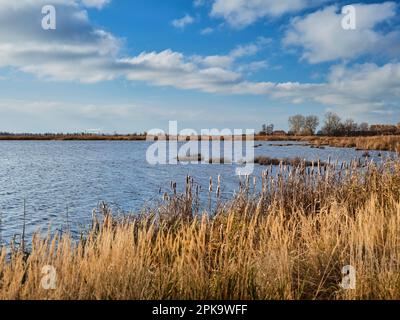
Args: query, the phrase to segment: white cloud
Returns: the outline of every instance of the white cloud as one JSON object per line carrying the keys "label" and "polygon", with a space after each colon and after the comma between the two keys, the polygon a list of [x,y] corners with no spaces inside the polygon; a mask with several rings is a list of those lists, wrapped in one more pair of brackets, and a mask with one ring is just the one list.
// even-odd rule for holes
{"label": "white cloud", "polygon": [[[66,0],[58,0],[58,22],[57,29],[53,31],[45,31],[41,29],[40,18],[40,7],[47,0],[39,0],[34,3],[29,0],[21,0],[16,8],[12,5],[13,1],[2,2],[8,6],[6,11],[4,5],[0,6],[0,67],[13,67],[25,72],[31,73],[45,79],[87,82],[95,82],[114,79],[118,77],[126,77],[131,80],[140,80],[160,85],[171,85],[181,88],[197,89],[209,92],[219,91],[218,85],[225,86],[240,79],[241,75],[229,68],[235,59],[256,53],[268,41],[261,37],[253,44],[238,47],[227,56],[186,57],[182,54],[171,50],[166,50],[161,52],[143,53],[135,57],[120,58],[121,41],[106,31],[92,27],[86,12],[77,3]],[[26,22],[7,29],[9,22],[18,20]]]}
{"label": "white cloud", "polygon": [[[193,61],[200,65],[208,67],[212,67],[231,68],[235,61],[245,57],[250,57],[255,55],[265,48],[272,41],[270,38],[258,37],[256,41],[254,42],[238,46],[229,52],[229,54],[225,55],[198,56],[191,57]],[[257,66],[253,63],[253,67]]]}
{"label": "white cloud", "polygon": [[231,51],[230,55],[234,58],[238,58],[253,55],[257,53],[264,47],[272,42],[272,39],[269,38],[259,37],[255,43],[251,43],[246,45],[240,45],[232,51]]}
{"label": "white cloud", "polygon": [[299,102],[311,102],[333,107],[351,114],[359,114],[365,112],[383,113],[396,108],[399,112],[400,90],[400,63],[390,63],[380,66],[369,63],[348,67],[344,65],[339,65],[332,67],[326,82],[318,84],[302,84],[298,83],[282,84],[277,84],[276,89],[271,94],[274,98],[283,99],[294,103]]}
{"label": "white cloud", "polygon": [[238,71],[242,73],[247,73],[251,74],[252,73],[261,71],[266,69],[269,68],[269,64],[268,61],[264,60],[258,60],[260,61],[255,61],[239,66]]}
{"label": "white cloud", "polygon": [[[188,56],[170,49],[159,52],[145,52],[133,57],[120,57],[121,41],[111,34],[92,26],[84,9],[75,2],[67,0],[54,0],[63,8],[59,12],[57,31],[45,31],[41,29],[39,7],[47,1],[36,0],[34,4],[31,0],[9,1],[2,0],[0,7],[0,67],[13,67],[24,72],[28,72],[46,79],[95,82],[123,77],[132,81],[142,81],[154,86],[169,86],[177,88],[213,93],[228,94],[262,95],[295,103],[310,102],[340,108],[351,106],[352,110],[367,110],[371,112],[385,112],[397,107],[400,97],[400,63],[390,63],[382,65],[366,64],[352,66],[346,65],[338,65],[332,69],[326,81],[318,84],[298,83],[251,82],[245,80],[245,74],[267,68],[267,62],[263,60],[241,63],[241,59],[257,54],[271,41],[262,37],[250,44],[239,46],[225,55],[197,56]],[[371,26],[376,24],[369,19],[365,22],[361,21],[361,26]],[[16,21],[23,21],[19,24],[13,24]],[[9,29],[10,24],[15,27]]]}
{"label": "white cloud", "polygon": [[373,64],[362,64],[349,67],[342,65],[338,65],[332,68],[326,82],[318,83],[305,83],[289,82],[285,83],[263,82],[253,82],[244,80],[241,72],[252,72],[251,67],[264,68],[268,66],[265,61],[254,62],[255,65],[244,65],[236,72],[216,66],[203,67],[199,64],[181,54],[169,50],[159,53],[152,53],[144,54],[125,62],[129,64],[132,71],[127,75],[128,80],[145,81],[153,85],[170,86],[182,89],[193,89],[211,93],[232,94],[262,95],[295,104],[302,103],[311,103],[333,107],[354,112],[367,112],[382,113],[392,109],[397,109],[400,98],[400,63],[390,63],[380,66]]}
{"label": "white cloud", "polygon": [[[347,68],[343,65],[339,65],[332,68],[328,80],[329,81],[330,97],[336,96],[336,99],[346,100],[350,103],[364,103],[374,102],[376,103],[383,102],[387,104],[398,104],[400,96],[400,63],[390,63],[380,66],[370,63],[356,65],[351,68]],[[325,99],[323,96],[321,99]]]}
{"label": "white cloud", "polygon": [[144,81],[151,84],[161,86],[172,86],[182,89],[194,89],[206,92],[220,92],[222,88],[240,80],[240,75],[232,71],[216,66],[212,66],[202,67],[191,59],[186,58],[183,54],[168,50],[159,53],[155,52],[147,53],[143,53],[136,57],[119,60],[119,63],[124,66],[127,79],[138,81]]}
{"label": "white cloud", "polygon": [[200,33],[203,35],[208,35],[213,33],[214,31],[214,29],[210,27],[208,27],[203,29],[202,29]]}
{"label": "white cloud", "polygon": [[101,9],[111,2],[113,0],[53,0],[49,1],[35,0],[24,0],[16,1],[4,0],[0,0],[0,11],[4,11],[12,9],[16,10],[20,10],[27,6],[33,6],[35,5],[41,7],[45,5],[64,6],[64,5],[71,6],[81,6],[89,8],[94,8]]}
{"label": "white cloud", "polygon": [[207,0],[194,0],[194,1],[193,3],[195,7],[199,7],[205,5],[205,4]]}
{"label": "white cloud", "polygon": [[100,9],[104,7],[106,5],[112,1],[110,0],[82,0],[82,3],[87,7],[92,7]]}
{"label": "white cloud", "polygon": [[78,80],[84,82],[92,82],[113,79],[118,75],[118,70],[112,70],[115,63],[115,59],[121,47],[121,41],[103,30],[92,27],[86,12],[77,2],[69,0],[54,0],[53,3],[57,5],[57,30],[46,31],[41,28],[41,7],[49,2],[45,0],[38,0],[34,2],[29,0],[21,0],[16,3],[8,0],[1,2],[0,9],[0,67],[14,67],[23,71],[32,73],[44,78],[60,80]]}
{"label": "white cloud", "polygon": [[172,21],[172,25],[176,28],[182,29],[186,27],[186,26],[194,23],[194,18],[187,14],[185,16],[179,19],[176,19]]}
{"label": "white cloud", "polygon": [[385,32],[376,30],[377,25],[388,21],[396,16],[397,5],[393,2],[387,2],[379,4],[360,4],[354,5],[356,12],[356,30],[344,30],[341,25],[343,16],[337,6],[331,6],[315,12],[303,17],[295,18],[285,36],[283,41],[286,46],[296,46],[302,48],[303,52],[302,57],[312,63],[316,63],[341,59],[353,59],[365,54],[371,53],[375,54],[386,53],[394,53],[398,55],[400,52],[400,31],[389,31]]}
{"label": "white cloud", "polygon": [[278,17],[288,13],[295,13],[307,8],[312,7],[329,1],[331,0],[213,0],[211,16],[225,19],[232,27],[238,28],[242,28],[252,24],[253,23],[262,18],[269,17]]}
{"label": "white cloud", "polygon": [[193,61],[202,66],[209,67],[213,67],[230,68],[232,64],[234,61],[233,57],[229,55],[212,55],[210,56],[193,56]]}

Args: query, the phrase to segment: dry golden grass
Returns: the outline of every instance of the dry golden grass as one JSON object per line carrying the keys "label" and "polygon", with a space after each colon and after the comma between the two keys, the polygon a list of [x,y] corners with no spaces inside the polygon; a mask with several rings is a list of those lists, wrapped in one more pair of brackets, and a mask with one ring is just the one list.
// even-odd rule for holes
{"label": "dry golden grass", "polygon": [[[115,220],[106,205],[103,209],[104,218],[102,223],[95,222],[89,235],[76,242],[66,235],[42,240],[37,236],[33,239],[31,252],[26,255],[16,248],[8,258],[4,248],[0,258],[0,299],[400,299],[400,162],[388,162],[382,165],[371,164],[362,170],[352,166],[343,166],[336,170],[332,167],[297,168],[281,166],[278,176],[267,170],[262,176],[262,193],[253,192],[253,181],[248,180],[241,185],[241,190],[231,202],[220,204],[213,214],[196,212],[196,191],[192,191],[192,181],[188,179],[186,193],[181,195],[174,192],[164,195],[165,201],[147,213],[122,220]],[[44,265],[53,265],[57,271],[56,290],[44,290],[41,286],[41,270]],[[341,268],[347,265],[353,265],[357,271],[356,290],[344,290],[339,285],[342,279]]]}
{"label": "dry golden grass", "polygon": [[355,148],[363,150],[372,150],[391,151],[400,152],[400,136],[373,136],[369,137],[308,137],[304,140],[312,142],[317,146],[324,145],[328,145],[334,147],[344,147]]}
{"label": "dry golden grass", "polygon": [[256,136],[256,141],[300,141],[309,142],[316,146],[346,147],[351,148],[356,148],[364,150],[375,150],[400,152],[400,135],[387,135],[383,136],[349,137],[340,137],[318,136]]}
{"label": "dry golden grass", "polygon": [[52,140],[61,141],[146,141],[146,135],[134,135],[136,134],[128,135],[106,135],[84,134],[50,134],[46,135],[42,134],[33,134],[31,135],[0,135],[0,141],[54,141]]}

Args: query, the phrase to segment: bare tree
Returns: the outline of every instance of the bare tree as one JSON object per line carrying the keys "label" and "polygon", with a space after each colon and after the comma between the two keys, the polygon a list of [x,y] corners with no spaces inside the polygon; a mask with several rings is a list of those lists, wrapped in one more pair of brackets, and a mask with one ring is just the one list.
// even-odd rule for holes
{"label": "bare tree", "polygon": [[265,124],[262,125],[262,129],[261,133],[265,135],[266,133],[267,135],[267,125]]}
{"label": "bare tree", "polygon": [[319,124],[319,119],[317,116],[311,115],[305,118],[303,130],[303,134],[310,135],[314,135]]}
{"label": "bare tree", "polygon": [[290,131],[296,135],[297,135],[301,134],[305,124],[305,117],[302,115],[298,114],[289,118],[289,123]]}
{"label": "bare tree", "polygon": [[365,133],[369,131],[370,129],[370,127],[368,123],[364,122],[359,125],[359,130],[361,133]]}
{"label": "bare tree", "polygon": [[341,132],[341,118],[336,114],[332,112],[328,112],[325,116],[325,120],[323,129],[322,130],[324,134],[329,135],[335,135]]}
{"label": "bare tree", "polygon": [[349,136],[349,135],[353,135],[357,130],[358,126],[356,122],[352,119],[347,119],[343,124],[343,128],[345,133]]}
{"label": "bare tree", "polygon": [[266,134],[268,135],[272,135],[274,131],[274,124],[269,124],[266,128]]}
{"label": "bare tree", "polygon": [[264,124],[262,125],[262,129],[261,133],[265,135],[272,135],[274,130],[274,124],[267,124],[269,125]]}

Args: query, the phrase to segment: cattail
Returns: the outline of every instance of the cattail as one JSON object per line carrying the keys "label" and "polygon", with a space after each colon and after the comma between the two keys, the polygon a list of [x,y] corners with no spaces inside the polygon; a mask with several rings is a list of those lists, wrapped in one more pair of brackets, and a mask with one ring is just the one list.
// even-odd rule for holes
{"label": "cattail", "polygon": [[216,194],[218,199],[220,197],[221,187],[221,179],[220,175],[218,175],[217,182],[217,189]]}
{"label": "cattail", "polygon": [[165,201],[165,202],[169,200],[169,197],[167,192],[166,191],[163,195],[163,201]]}
{"label": "cattail", "polygon": [[174,194],[176,195],[177,193],[177,184],[178,183],[174,182],[172,184],[172,189]]}
{"label": "cattail", "polygon": [[23,254],[25,251],[25,238],[26,222],[26,201],[24,198],[23,211],[23,223],[22,238],[22,242],[21,246]]}
{"label": "cattail", "polygon": [[0,248],[1,250],[2,242],[2,213],[0,210]]}
{"label": "cattail", "polygon": [[98,225],[98,222],[96,213],[96,209],[94,208],[92,211],[92,229],[96,229]]}
{"label": "cattail", "polygon": [[218,184],[217,188],[216,195],[219,200],[220,197],[220,190],[221,192],[220,187]]}

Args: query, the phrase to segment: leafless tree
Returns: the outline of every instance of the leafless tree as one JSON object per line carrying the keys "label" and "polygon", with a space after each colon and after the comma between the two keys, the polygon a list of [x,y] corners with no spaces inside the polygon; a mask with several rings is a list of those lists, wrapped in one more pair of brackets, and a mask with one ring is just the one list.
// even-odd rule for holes
{"label": "leafless tree", "polygon": [[370,129],[370,127],[368,123],[364,122],[359,125],[359,130],[360,132],[365,133],[369,131]]}
{"label": "leafless tree", "polygon": [[343,128],[346,135],[348,136],[353,135],[357,132],[358,126],[356,122],[352,119],[347,119],[343,124]]}
{"label": "leafless tree", "polygon": [[319,124],[319,119],[317,116],[311,115],[305,118],[304,126],[303,130],[303,134],[310,135],[314,135],[316,131]]}
{"label": "leafless tree", "polygon": [[294,134],[299,135],[302,133],[305,123],[306,120],[304,116],[299,114],[289,118],[289,123],[290,131]]}
{"label": "leafless tree", "polygon": [[329,135],[336,135],[340,133],[341,129],[341,118],[336,114],[332,112],[328,112],[325,116],[325,120],[323,129],[322,130],[324,134]]}

